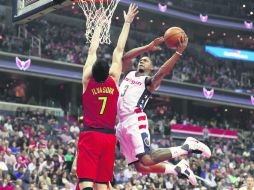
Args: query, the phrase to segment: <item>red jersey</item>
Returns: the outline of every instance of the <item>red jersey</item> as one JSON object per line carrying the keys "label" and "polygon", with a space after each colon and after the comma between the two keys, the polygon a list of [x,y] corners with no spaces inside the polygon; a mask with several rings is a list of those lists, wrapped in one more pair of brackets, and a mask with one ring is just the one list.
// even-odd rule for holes
{"label": "red jersey", "polygon": [[110,75],[107,80],[105,82],[101,83],[96,82],[93,78],[91,78],[85,91],[82,97],[83,111],[83,118],[84,126],[86,126],[94,128],[101,128],[114,129],[116,120],[117,108],[117,103],[119,95],[119,92],[114,80]]}

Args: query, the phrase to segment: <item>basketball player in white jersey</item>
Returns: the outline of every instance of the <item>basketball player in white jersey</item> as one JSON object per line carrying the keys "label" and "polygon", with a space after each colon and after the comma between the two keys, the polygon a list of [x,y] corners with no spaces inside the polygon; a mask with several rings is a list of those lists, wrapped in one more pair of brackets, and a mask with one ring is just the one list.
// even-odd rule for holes
{"label": "basketball player in white jersey", "polygon": [[[186,48],[188,43],[188,39],[186,35],[181,39],[174,55],[163,64],[155,75],[151,77],[149,75],[153,67],[152,60],[148,57],[142,57],[139,61],[137,71],[130,71],[125,77],[120,86],[120,96],[118,102],[118,109],[119,123],[117,126],[116,134],[120,144],[121,151],[129,164],[134,164],[137,171],[141,173],[157,173],[174,174],[179,176],[188,178],[191,184],[196,185],[197,181],[191,169],[190,169],[188,161],[184,160],[181,161],[176,165],[171,164],[163,161],[166,161],[190,153],[199,153],[208,158],[211,156],[211,151],[205,144],[191,137],[187,138],[182,146],[167,148],[162,148],[155,150],[150,150],[150,134],[149,134],[147,117],[143,110],[151,94],[159,87],[162,80],[171,70]],[[130,67],[130,60],[138,56],[147,51],[152,51],[159,50],[158,45],[164,41],[163,37],[156,39],[148,45],[134,49],[126,53],[123,58],[123,71]]]}

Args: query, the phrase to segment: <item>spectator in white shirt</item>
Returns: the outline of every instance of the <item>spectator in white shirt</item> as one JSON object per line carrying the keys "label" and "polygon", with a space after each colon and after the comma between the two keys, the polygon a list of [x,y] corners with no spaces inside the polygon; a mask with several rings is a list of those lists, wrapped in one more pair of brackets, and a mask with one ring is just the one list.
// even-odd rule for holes
{"label": "spectator in white shirt", "polygon": [[13,128],[11,123],[11,119],[8,119],[6,123],[4,124],[4,128],[6,128],[10,134],[13,130]]}
{"label": "spectator in white shirt", "polygon": [[4,155],[5,162],[7,165],[8,167],[8,165],[12,166],[16,164],[17,160],[16,162],[16,157],[12,154],[11,149],[8,148],[6,151],[6,153]]}
{"label": "spectator in white shirt", "polygon": [[70,133],[74,135],[78,135],[80,131],[79,127],[75,121],[72,126],[70,128]]}

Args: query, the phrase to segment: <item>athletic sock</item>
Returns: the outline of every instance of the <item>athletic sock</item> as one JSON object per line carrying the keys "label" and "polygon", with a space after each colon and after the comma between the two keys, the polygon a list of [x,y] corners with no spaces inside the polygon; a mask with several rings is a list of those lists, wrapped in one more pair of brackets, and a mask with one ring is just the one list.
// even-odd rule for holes
{"label": "athletic sock", "polygon": [[181,146],[176,146],[178,147],[173,147],[169,148],[171,152],[172,156],[172,158],[176,158],[180,156],[188,154],[188,151],[182,149]]}
{"label": "athletic sock", "polygon": [[169,163],[165,163],[165,172],[163,173],[168,174],[173,174],[177,175],[177,172],[175,170],[175,165]]}

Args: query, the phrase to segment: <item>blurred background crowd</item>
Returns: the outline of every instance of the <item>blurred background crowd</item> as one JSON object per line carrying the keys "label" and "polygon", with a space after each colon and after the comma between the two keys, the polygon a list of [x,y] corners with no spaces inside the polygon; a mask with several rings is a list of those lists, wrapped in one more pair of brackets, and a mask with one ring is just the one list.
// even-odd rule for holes
{"label": "blurred background crowd", "polygon": [[[34,111],[18,108],[15,114],[11,116],[1,113],[0,118],[0,185],[0,190],[11,190],[15,189],[32,190],[38,189],[49,190],[73,190],[77,181],[76,175],[70,172],[75,155],[77,138],[80,130],[83,126],[82,122],[62,119],[54,116],[50,113],[46,111],[44,112]],[[254,157],[253,134],[250,133],[243,141],[237,140],[226,140],[218,138],[206,138],[205,140],[211,148],[213,153],[212,159],[206,160],[194,155],[189,159],[195,174],[209,180],[214,186],[214,188],[208,187],[201,181],[197,187],[191,187],[187,181],[172,175],[149,174],[143,176],[135,171],[134,166],[128,166],[126,162],[119,151],[119,147],[116,148],[115,171],[114,189],[136,190],[137,189],[170,189],[174,190],[181,189],[218,189],[220,190],[237,189],[246,183],[246,178],[254,174]],[[186,124],[186,121],[179,119],[175,120],[173,116],[161,124],[160,120],[152,120],[156,117],[159,118],[162,116],[156,115],[152,116],[148,110],[152,135],[151,148],[155,149],[159,147],[169,147],[179,145],[183,143],[183,139],[173,139],[170,135],[170,124],[177,123]],[[160,130],[156,131],[156,126],[162,126],[165,128]],[[175,165],[179,160],[169,160]]]}
{"label": "blurred background crowd", "polygon": [[[0,190],[74,190],[78,179],[71,170],[75,154],[78,135],[83,126],[82,121],[78,119],[82,112],[80,96],[81,86],[75,82],[38,76],[31,76],[24,72],[20,74],[4,72],[1,68],[0,93],[0,127]],[[248,179],[250,186],[254,186],[253,178],[254,174],[254,111],[249,108],[211,102],[180,98],[155,94],[145,109],[149,119],[150,130],[152,135],[151,148],[178,146],[183,143],[184,138],[177,138],[172,135],[170,126],[176,124],[199,126],[205,128],[215,128],[237,130],[239,135],[237,140],[210,137],[205,134],[200,138],[212,148],[212,158],[207,160],[195,155],[187,157],[195,174],[204,178],[210,182],[212,187],[200,181],[198,186],[192,187],[187,181],[176,176],[155,174],[142,175],[136,172],[133,166],[128,166],[121,154],[117,145],[116,153],[113,189],[119,190],[235,190],[246,185]],[[130,33],[126,50],[147,44],[157,37],[162,35],[169,26],[180,26],[187,32],[190,42],[186,51],[173,70],[166,78],[176,85],[185,84],[202,88],[204,86],[225,92],[242,96],[254,94],[254,71],[252,62],[248,62],[216,58],[205,52],[204,45],[210,45],[227,47],[239,49],[254,50],[253,36],[249,32],[234,30],[230,28],[220,28],[204,26],[177,19],[150,13],[142,10],[134,22]],[[77,5],[59,10],[51,14],[23,25],[11,25],[11,0],[0,0],[0,63],[5,60],[3,54],[18,56],[23,55],[30,57],[35,56],[39,59],[46,59],[50,62],[57,61],[63,65],[71,65],[70,69],[81,68],[85,61],[89,45],[84,40],[84,17]],[[147,0],[147,3],[168,5],[171,9],[198,16],[208,14],[210,18],[220,19],[237,22],[249,21],[253,20],[253,13],[254,3],[246,0],[209,0],[205,2],[200,0]],[[154,62],[154,73],[158,70],[159,66],[172,55],[174,51],[167,48],[162,44],[162,51],[147,53]],[[117,36],[123,20],[122,15],[123,6],[118,8],[112,19],[111,36]],[[110,46],[103,45],[99,48],[98,59],[110,62],[115,41]],[[28,108],[24,108],[24,104],[40,106],[49,106],[43,111]],[[56,116],[48,107],[59,108],[63,109],[64,116]],[[11,111],[9,107],[17,107],[16,103],[22,103],[23,106]],[[134,70],[139,58],[133,60]],[[173,164],[177,164],[180,160],[169,160]],[[39,47],[33,44],[35,38],[39,43]],[[4,110],[3,103],[9,103]],[[70,104],[76,101],[76,105]]]}
{"label": "blurred background crowd", "polygon": [[[226,46],[251,49],[254,49],[254,46],[244,41],[240,44],[238,40],[231,39],[234,37],[223,38],[216,36],[208,38],[189,31],[190,29],[186,28],[190,43],[188,48],[183,57],[176,66],[173,71],[167,78],[175,81],[199,84],[208,86],[234,90],[240,89],[248,91],[249,93],[253,92],[254,76],[253,70],[249,64],[241,64],[241,62],[215,58],[207,54],[202,47],[205,44],[214,44],[222,46]],[[29,36],[35,36],[40,38],[41,42],[41,57],[44,58],[82,65],[87,55],[88,43],[84,43],[84,29],[80,26],[61,23],[56,23],[47,19],[42,19],[28,23],[25,27]],[[0,51],[20,53],[21,54],[36,55],[29,39],[20,38],[18,26],[16,27],[5,25],[3,21],[0,27]],[[156,37],[163,34],[165,27],[160,25],[154,21],[147,26],[146,20],[140,20],[133,23],[133,29],[130,34],[129,41],[129,47],[125,48],[129,51],[130,47],[136,47],[150,43]],[[155,65],[154,72],[172,55],[173,51],[162,45],[162,51],[148,53],[151,57]],[[109,62],[111,61],[111,55],[114,49],[113,45],[108,46],[101,45],[98,54],[99,58]],[[118,27],[122,25],[121,16],[113,17],[114,22],[113,26]],[[73,16],[71,10],[58,11],[58,15],[65,14]],[[83,14],[75,14],[78,20],[83,18]],[[81,12],[76,6],[75,10],[79,13]],[[2,15],[0,21],[6,19]]]}

